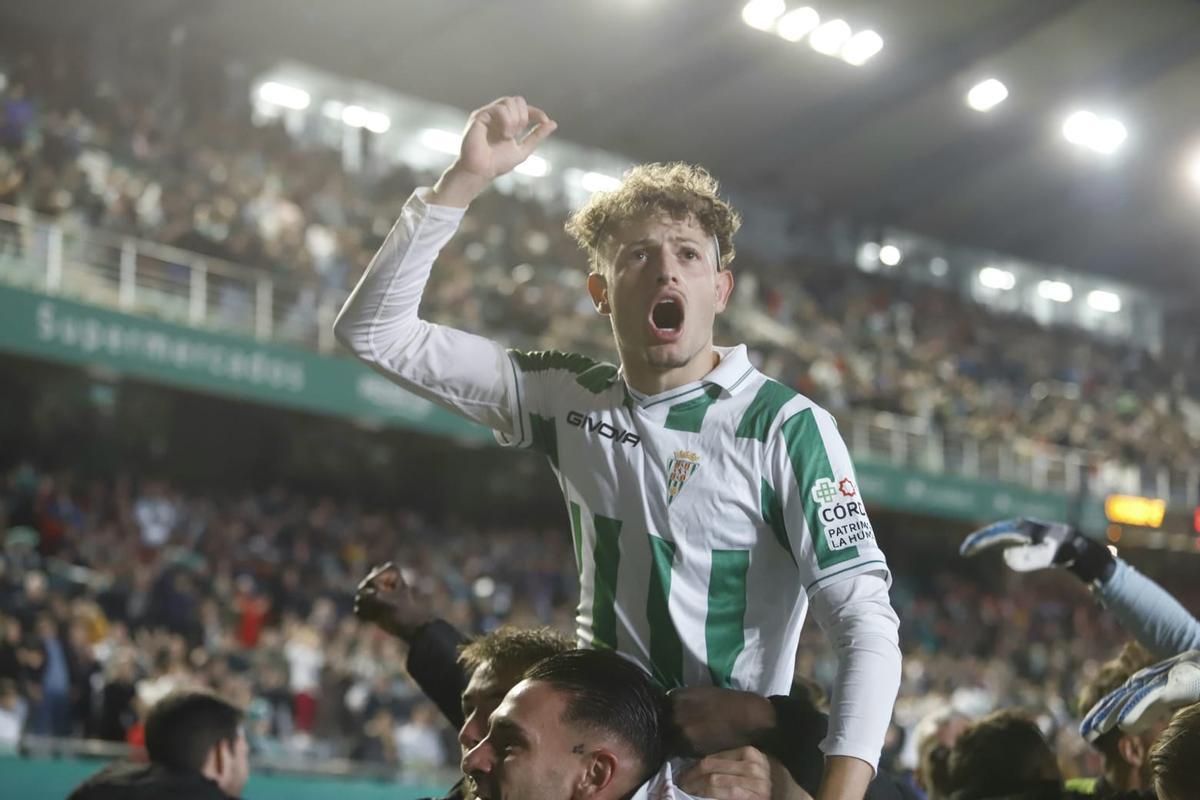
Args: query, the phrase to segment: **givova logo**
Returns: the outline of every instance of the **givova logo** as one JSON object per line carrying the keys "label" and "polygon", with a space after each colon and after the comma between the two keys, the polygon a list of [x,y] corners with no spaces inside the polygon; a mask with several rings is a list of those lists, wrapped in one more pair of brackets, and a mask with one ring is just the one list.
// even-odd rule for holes
{"label": "givova logo", "polygon": [[567,412],[567,420],[568,424],[604,438],[636,448],[640,442],[640,436],[631,432],[617,428],[609,423],[596,419],[577,411],[572,410]]}

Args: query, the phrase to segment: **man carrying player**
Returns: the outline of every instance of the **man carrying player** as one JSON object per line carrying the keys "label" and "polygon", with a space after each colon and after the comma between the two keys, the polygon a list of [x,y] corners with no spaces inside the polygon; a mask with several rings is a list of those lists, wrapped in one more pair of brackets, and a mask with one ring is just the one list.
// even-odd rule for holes
{"label": "man carrying player", "polygon": [[401,386],[493,431],[502,444],[536,448],[546,455],[560,480],[571,521],[581,585],[576,634],[581,645],[614,649],[641,665],[667,687],[716,685],[776,696],[790,691],[799,634],[809,606],[838,654],[839,670],[833,693],[825,775],[817,800],[861,799],[879,756],[900,677],[897,620],[888,600],[889,571],[862,505],[848,454],[829,413],[753,368],[744,347],[714,348],[712,326],[732,292],[732,237],[740,222],[705,171],[685,165],[647,165],[630,171],[618,191],[596,195],[567,225],[592,261],[587,287],[597,310],[611,320],[621,368],[575,354],[509,352],[496,342],[420,320],[417,307],[434,261],[472,201],[496,178],[523,162],[557,125],[519,97],[505,97],[472,113],[458,158],[432,189],[418,189],[338,316],[334,333],[351,351]]}

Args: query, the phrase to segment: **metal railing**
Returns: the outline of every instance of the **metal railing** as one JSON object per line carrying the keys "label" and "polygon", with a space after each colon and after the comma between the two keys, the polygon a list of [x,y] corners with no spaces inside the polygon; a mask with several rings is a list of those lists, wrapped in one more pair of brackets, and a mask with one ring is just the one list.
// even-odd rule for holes
{"label": "metal railing", "polygon": [[[331,325],[348,292],[331,290],[180,249],[41,218],[24,209],[0,206],[0,281],[191,327],[206,328],[253,338],[302,346],[325,354],[335,351]],[[1200,506],[1200,465],[1185,471],[1100,461],[1094,454],[1024,439],[986,440],[932,428],[922,420],[884,413],[859,412],[846,415],[842,429],[854,456],[877,459],[895,465],[986,480],[1000,480],[1040,490],[1075,495],[1084,485],[1084,473],[1092,473],[1085,486],[1093,493],[1116,491],[1165,498],[1174,506]]]}
{"label": "metal railing", "polygon": [[343,290],[329,290],[280,277],[260,270],[171,247],[76,225],[65,225],[41,218],[24,209],[0,205],[0,281],[189,327],[206,328],[267,341],[299,345],[326,353],[333,352],[332,320],[348,294]]}

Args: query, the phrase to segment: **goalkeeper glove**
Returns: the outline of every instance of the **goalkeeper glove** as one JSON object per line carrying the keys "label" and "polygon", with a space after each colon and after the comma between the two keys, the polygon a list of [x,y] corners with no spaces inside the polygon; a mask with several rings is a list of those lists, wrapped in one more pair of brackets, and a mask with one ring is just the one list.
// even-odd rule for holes
{"label": "goalkeeper glove", "polygon": [[1200,650],[1192,650],[1146,668],[1134,674],[1126,683],[1103,698],[1087,713],[1080,725],[1080,733],[1088,742],[1093,742],[1111,730],[1117,729],[1127,734],[1136,734],[1144,732],[1179,708],[1200,701]]}
{"label": "goalkeeper glove", "polygon": [[1000,521],[975,531],[966,537],[960,547],[960,556],[973,556],[985,550],[1003,547],[1003,555],[1008,566],[1015,571],[1024,572],[1054,567],[1062,567],[1072,572],[1085,582],[1104,582],[1111,576],[1115,566],[1115,559],[1106,545],[1086,537],[1076,529],[1065,524],[1022,518]]}

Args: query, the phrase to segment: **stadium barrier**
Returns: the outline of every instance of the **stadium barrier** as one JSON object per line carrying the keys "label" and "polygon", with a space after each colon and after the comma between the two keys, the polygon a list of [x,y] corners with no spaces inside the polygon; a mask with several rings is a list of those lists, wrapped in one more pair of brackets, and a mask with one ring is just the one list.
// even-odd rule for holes
{"label": "stadium barrier", "polygon": [[[446,770],[416,772],[341,760],[294,762],[255,756],[251,760],[251,778],[242,795],[260,800],[324,800],[335,796],[343,800],[407,800],[414,798],[443,796],[460,777],[456,771]],[[134,749],[122,744],[90,740],[25,737],[15,751],[0,753],[0,797],[20,797],[24,800],[61,800],[83,781],[114,760],[139,755]]]}
{"label": "stadium barrier", "polygon": [[[150,243],[83,228],[68,228],[23,210],[0,205],[0,350],[72,364],[95,363],[155,381],[285,407],[419,430],[477,446],[491,442],[490,433],[398,388],[366,367],[333,354],[332,323],[345,292],[316,294],[257,270]],[[935,488],[966,481],[1003,484],[995,500],[974,506],[999,513],[1039,513],[1083,491],[1082,475],[1095,460],[1085,452],[1025,439],[985,440],[933,430],[924,421],[885,413],[842,414],[843,435],[859,466],[864,487],[894,484],[888,468],[922,472]],[[1200,467],[1185,472],[1109,463],[1093,493],[1114,492],[1163,498],[1173,508],[1190,509],[1200,505]],[[1031,505],[1007,504],[1008,487],[1043,496]],[[938,495],[912,486],[908,494]],[[900,496],[893,488],[879,503]],[[875,482],[865,475],[881,469]],[[973,519],[988,518],[981,510]]]}

